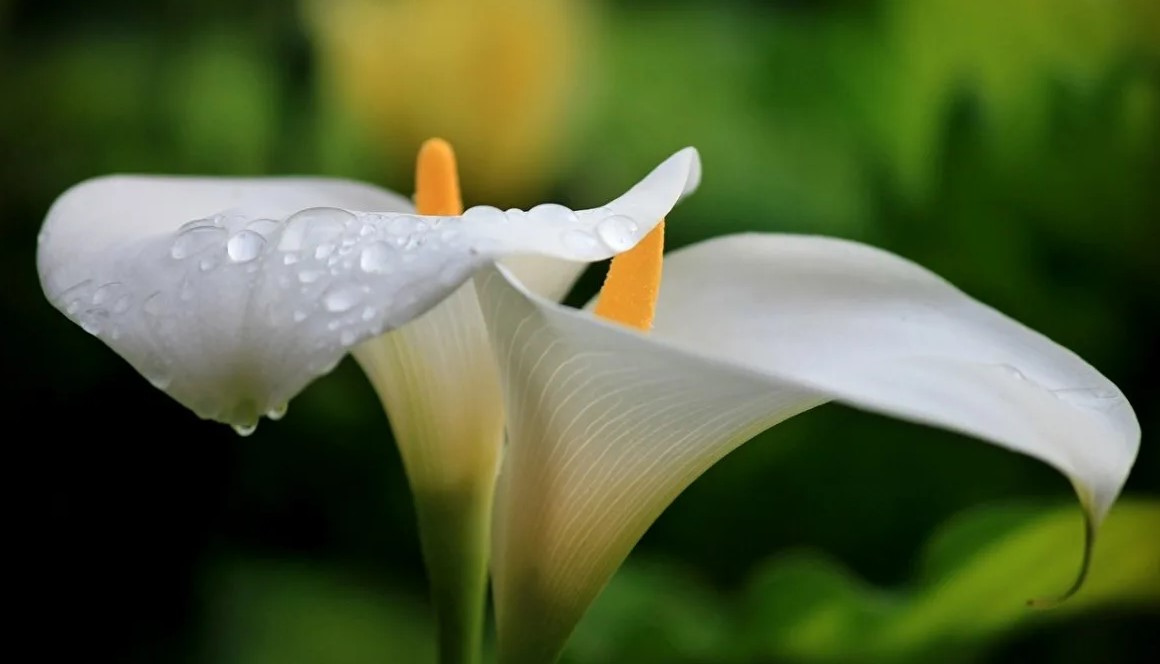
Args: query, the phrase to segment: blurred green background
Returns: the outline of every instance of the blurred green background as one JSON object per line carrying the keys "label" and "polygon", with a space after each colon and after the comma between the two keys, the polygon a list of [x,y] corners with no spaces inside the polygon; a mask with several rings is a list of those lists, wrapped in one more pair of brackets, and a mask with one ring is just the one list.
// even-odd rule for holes
{"label": "blurred green background", "polygon": [[[431,661],[431,629],[410,499],[385,417],[363,375],[348,361],[293,402],[288,417],[243,440],[226,427],[198,421],[46,304],[33,265],[37,229],[54,197],[83,178],[111,172],[339,175],[410,192],[413,150],[427,136],[445,136],[459,148],[467,204],[526,205],[550,199],[587,207],[612,197],[677,147],[696,145],[706,165],[703,187],[668,220],[673,247],[740,229],[831,234],[866,241],[919,261],[974,295],[1076,351],[1123,388],[1146,431],[1138,462],[1098,548],[1090,586],[1059,610],[1029,610],[1024,600],[1063,591],[1079,563],[1081,520],[1066,480],[1040,464],[957,436],[826,405],[745,445],[699,480],[654,526],[574,635],[566,662],[1144,662],[1160,637],[1160,455],[1149,435],[1160,427],[1160,91],[1160,1],[1143,0],[831,0],[587,2],[579,0],[202,0],[0,0],[0,299],[8,471],[21,475],[12,504],[30,529],[17,548],[30,554],[31,594],[17,604],[31,620],[36,661],[342,664]],[[569,301],[578,305],[595,293],[603,266],[592,268]]]}

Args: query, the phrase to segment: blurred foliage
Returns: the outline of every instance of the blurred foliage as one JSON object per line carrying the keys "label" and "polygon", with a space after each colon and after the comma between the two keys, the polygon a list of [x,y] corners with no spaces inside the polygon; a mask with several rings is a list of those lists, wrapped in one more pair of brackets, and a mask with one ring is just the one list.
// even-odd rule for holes
{"label": "blurred foliage", "polygon": [[[1082,544],[1082,523],[1077,507],[1002,506],[978,509],[957,516],[929,541],[914,578],[905,588],[887,590],[868,584],[824,553],[790,552],[766,560],[736,600],[714,591],[680,566],[652,560],[635,562],[619,572],[573,636],[564,661],[573,664],[616,662],[891,662],[983,662],[990,647],[1021,625],[1067,624],[1104,607],[1160,609],[1160,566],[1153,554],[1160,548],[1160,501],[1128,500],[1113,510],[1097,545],[1094,571],[1083,591],[1065,603],[1049,609],[1029,609],[1027,600],[1068,586],[1075,573]],[[433,662],[432,635],[421,601],[316,566],[249,563],[217,568],[209,577],[208,650],[200,661],[228,664],[372,664],[386,661]]]}
{"label": "blurred foliage", "polygon": [[[53,437],[17,438],[13,465],[36,479],[24,493],[37,572],[29,610],[55,637],[34,640],[44,659],[129,662],[422,661],[430,655],[422,573],[409,497],[385,419],[366,381],[349,362],[294,401],[288,418],[241,442],[225,428],[197,421],[46,305],[34,271],[35,233],[54,197],[78,180],[109,172],[244,174],[316,173],[361,178],[409,192],[410,146],[428,135],[447,134],[459,144],[468,204],[525,205],[548,199],[585,206],[608,199],[677,147],[696,144],[705,161],[704,185],[668,221],[674,247],[739,229],[834,234],[871,242],[924,264],[966,290],[1076,351],[1123,387],[1146,434],[1135,470],[1099,544],[1091,586],[1060,610],[1025,611],[1023,601],[1064,588],[1079,553],[1078,510],[1002,507],[1009,499],[1072,499],[1068,482],[1036,462],[956,436],[836,407],[809,412],[744,445],[676,500],[587,618],[568,650],[572,662],[868,661],[950,661],[1149,661],[1155,632],[1160,456],[1148,436],[1160,426],[1160,263],[1160,4],[1152,0],[861,0],[522,2],[518,18],[488,0],[467,12],[439,2],[346,0],[321,6],[280,0],[53,0],[0,0],[0,244],[0,303],[9,428],[47,422]],[[586,302],[602,277],[594,268],[570,300]],[[921,571],[910,563],[936,529]],[[953,516],[978,503],[997,505],[969,516]]]}
{"label": "blurred foliage", "polygon": [[1053,510],[1001,507],[980,510],[954,518],[930,543],[918,569],[919,581],[906,593],[889,593],[867,586],[839,565],[818,556],[783,557],[757,572],[747,591],[757,652],[781,660],[818,662],[875,661],[880,662],[981,661],[985,643],[1023,624],[1065,619],[1097,607],[1142,605],[1160,609],[1160,564],[1154,554],[1160,549],[1160,503],[1126,500],[1114,510],[1096,544],[1092,574],[1077,596],[1046,610],[1027,607],[1027,600],[1040,599],[1069,587],[1077,571],[1082,543],[1082,520],[1074,506]]}
{"label": "blurred foliage", "polygon": [[386,662],[434,662],[434,634],[420,603],[371,590],[365,584],[300,565],[278,564],[257,565],[245,562],[222,568],[214,575],[206,651],[199,656],[202,661],[218,664],[368,664]]}

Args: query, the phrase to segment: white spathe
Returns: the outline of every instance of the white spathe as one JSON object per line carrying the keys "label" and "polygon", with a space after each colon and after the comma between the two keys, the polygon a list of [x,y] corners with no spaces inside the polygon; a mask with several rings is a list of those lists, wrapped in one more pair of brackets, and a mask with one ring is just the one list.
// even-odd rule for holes
{"label": "white spathe", "polygon": [[499,631],[500,661],[547,661],[558,653],[574,625],[649,525],[686,486],[722,457],[758,433],[798,413],[829,401],[960,432],[1035,457],[1057,468],[1073,482],[1094,531],[1121,489],[1139,449],[1140,429],[1132,409],[1116,386],[1070,351],[971,298],[927,270],[887,252],[844,240],[805,236],[750,234],[713,239],[667,256],[654,329],[649,336],[531,295],[499,269],[481,273],[476,279],[504,383],[508,422],[508,445],[498,487],[493,545],[493,574]]}
{"label": "white spathe", "polygon": [[[427,492],[448,492],[481,491],[476,485],[482,482],[492,485],[503,440],[504,412],[500,382],[473,281],[468,281],[432,308],[405,325],[365,341],[351,349],[351,353],[371,382],[385,409],[412,485]],[[510,257],[501,261],[526,289],[556,301],[562,299],[589,263],[526,255]]]}
{"label": "white spathe", "polygon": [[315,377],[327,373],[353,345],[406,323],[444,299],[481,267],[506,256],[537,255],[578,263],[602,260],[634,246],[700,178],[697,151],[688,148],[673,155],[627,193],[603,207],[575,212],[558,205],[541,205],[526,211],[476,207],[459,216],[425,217],[407,213],[410,204],[398,196],[365,184],[327,179],[297,178],[242,179],[132,176],[110,176],[84,182],[63,193],[50,210],[39,238],[38,266],[45,295],[60,311],[108,344],[154,384],[203,418],[251,427],[263,413],[277,412]]}

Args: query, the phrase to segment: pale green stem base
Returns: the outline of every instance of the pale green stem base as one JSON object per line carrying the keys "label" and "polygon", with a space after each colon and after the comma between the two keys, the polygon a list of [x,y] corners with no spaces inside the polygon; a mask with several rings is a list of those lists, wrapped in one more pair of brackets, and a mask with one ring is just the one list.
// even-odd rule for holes
{"label": "pale green stem base", "polygon": [[[517,615],[504,617],[511,623],[521,625],[517,638],[512,638],[509,628],[506,635],[501,632],[501,639],[498,645],[497,664],[553,664],[559,660],[571,633],[583,612],[572,607],[559,606],[547,601],[537,602],[529,601],[522,604],[528,609]],[[532,597],[538,594],[532,591]]]}
{"label": "pale green stem base", "polygon": [[467,487],[461,490],[436,490],[415,488],[416,509],[423,555],[428,574],[436,617],[439,660],[440,664],[479,664],[481,655],[488,573],[488,559],[492,489],[490,485],[484,487]]}

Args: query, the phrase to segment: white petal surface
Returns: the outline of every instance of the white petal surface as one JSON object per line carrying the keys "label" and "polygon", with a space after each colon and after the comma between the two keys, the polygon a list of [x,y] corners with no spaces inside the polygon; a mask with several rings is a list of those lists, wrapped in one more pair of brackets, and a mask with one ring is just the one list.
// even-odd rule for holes
{"label": "white petal surface", "polygon": [[550,204],[525,211],[476,207],[457,217],[422,217],[396,211],[402,203],[398,197],[358,183],[300,179],[240,180],[117,176],[84,182],[62,195],[50,211],[41,235],[38,258],[42,284],[50,301],[87,330],[97,335],[160,388],[204,418],[251,426],[262,413],[278,410],[314,378],[330,370],[350,346],[411,320],[450,294],[478,268],[506,255],[539,254],[575,262],[602,260],[633,246],[676,202],[699,170],[696,152],[687,148],[666,161],[626,194],[601,208],[576,212]]}
{"label": "white petal surface", "polygon": [[483,476],[490,488],[502,442],[504,412],[498,377],[473,284],[468,282],[435,307],[404,326],[356,346],[352,352],[374,386],[387,412],[413,488],[428,493],[466,491]]}
{"label": "white petal surface", "polygon": [[536,255],[524,255],[507,258],[500,263],[529,291],[547,299],[559,302],[565,298],[588,265],[588,262],[576,262]]}
{"label": "white petal surface", "polygon": [[888,253],[837,239],[747,234],[714,240],[676,253],[667,260],[653,336],[648,337],[532,297],[495,272],[477,277],[484,313],[494,337],[509,410],[509,444],[497,496],[493,562],[501,662],[533,661],[555,655],[585,609],[649,525],[686,486],[724,455],[768,426],[830,400],[902,418],[952,429],[1034,456],[1058,468],[1072,480],[1094,525],[1102,518],[1124,482],[1138,448],[1139,425],[1118,389],[1074,354],[970,298],[927,271]]}
{"label": "white petal surface", "polygon": [[752,234],[720,238],[691,247],[668,256],[653,337],[699,354],[742,365],[793,382],[859,408],[955,430],[1043,460],[1069,477],[1096,521],[1102,519],[1121,488],[1138,450],[1140,430],[1134,413],[1118,387],[1079,357],[1042,335],[972,299],[928,270],[890,253],[857,243],[824,237]]}

